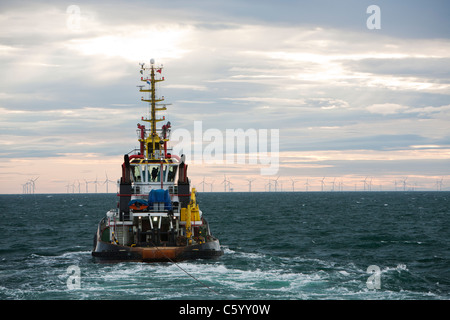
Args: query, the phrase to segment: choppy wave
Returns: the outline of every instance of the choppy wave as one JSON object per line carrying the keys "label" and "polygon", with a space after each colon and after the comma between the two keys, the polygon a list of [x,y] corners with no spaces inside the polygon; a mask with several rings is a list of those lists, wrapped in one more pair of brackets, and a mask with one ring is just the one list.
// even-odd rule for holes
{"label": "choppy wave", "polygon": [[[198,197],[203,211],[208,217],[213,232],[221,241],[225,254],[219,260],[204,260],[173,263],[96,263],[91,256],[92,237],[97,223],[115,200],[112,195],[69,195],[37,196],[29,204],[31,209],[44,208],[47,202],[60,203],[70,211],[53,211],[48,208],[33,218],[34,228],[25,229],[29,208],[17,213],[18,221],[3,213],[0,268],[0,299],[262,299],[446,299],[450,299],[449,246],[446,238],[449,225],[448,195],[443,197],[446,193],[416,194],[412,197],[407,193],[366,193],[362,196],[355,193],[326,194],[312,193],[281,193],[273,194],[203,194]],[[371,264],[379,267],[380,289],[370,289],[366,283],[371,275],[367,270]],[[68,271],[72,265],[80,269],[80,288],[70,289],[66,283],[71,275]],[[2,209],[6,210],[11,198],[0,198]],[[277,201],[284,206],[269,206]],[[240,215],[244,206],[245,216]]]}

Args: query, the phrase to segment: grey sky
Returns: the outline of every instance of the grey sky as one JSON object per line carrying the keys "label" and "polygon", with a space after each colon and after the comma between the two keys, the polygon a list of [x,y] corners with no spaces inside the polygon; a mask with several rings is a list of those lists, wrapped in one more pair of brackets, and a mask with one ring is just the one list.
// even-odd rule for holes
{"label": "grey sky", "polygon": [[[422,188],[431,188],[436,178],[448,175],[450,142],[449,122],[450,114],[450,23],[448,17],[450,6],[448,1],[331,1],[77,1],[80,12],[79,28],[71,29],[72,13],[67,10],[74,3],[57,1],[3,1],[0,5],[0,124],[1,192],[9,192],[5,181],[14,181],[18,193],[22,182],[31,176],[45,175],[45,168],[36,162],[60,158],[60,172],[65,172],[63,165],[75,157],[79,163],[67,177],[40,179],[50,192],[57,183],[79,179],[90,179],[107,171],[111,177],[118,166],[114,162],[136,145],[135,127],[145,109],[136,88],[139,83],[138,63],[153,58],[164,64],[166,80],[159,90],[171,105],[167,113],[174,126],[191,129],[194,120],[203,121],[203,128],[280,129],[281,176],[299,178],[329,176],[355,181],[355,176],[368,174],[379,177],[380,182],[415,175]],[[374,4],[381,8],[381,30],[370,30],[366,27],[367,7]],[[257,175],[258,169],[228,167],[226,172],[237,180]],[[212,167],[205,171],[211,180],[222,175],[223,168]],[[34,161],[32,166],[17,167],[16,156]],[[95,158],[95,166],[88,162]]]}

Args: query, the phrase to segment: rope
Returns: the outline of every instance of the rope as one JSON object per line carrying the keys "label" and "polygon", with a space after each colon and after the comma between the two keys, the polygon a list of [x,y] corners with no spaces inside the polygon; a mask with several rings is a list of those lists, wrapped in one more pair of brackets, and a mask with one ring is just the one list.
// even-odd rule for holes
{"label": "rope", "polygon": [[152,242],[150,243],[160,252],[172,263],[189,276],[196,281],[206,288],[208,289],[215,294],[219,295],[219,293],[218,293],[202,282],[185,270],[169,257]]}

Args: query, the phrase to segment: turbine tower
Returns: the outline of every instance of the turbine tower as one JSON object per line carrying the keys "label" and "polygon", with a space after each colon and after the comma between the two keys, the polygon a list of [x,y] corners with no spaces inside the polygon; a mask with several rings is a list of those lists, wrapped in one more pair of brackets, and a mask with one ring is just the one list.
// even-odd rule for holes
{"label": "turbine tower", "polygon": [[96,175],[96,179],[97,180],[93,181],[90,182],[95,184],[95,193],[97,193],[97,188],[99,181],[98,183],[98,179]]}
{"label": "turbine tower", "polygon": [[109,181],[110,182],[114,183],[114,181],[110,180],[109,179],[106,172],[105,171],[106,180],[102,183],[105,184],[106,184],[106,193],[109,193],[108,188]]}
{"label": "turbine tower", "polygon": [[69,181],[65,187],[67,188],[67,193],[69,193],[69,189],[71,185],[70,186],[70,182]]}
{"label": "turbine tower", "polygon": [[342,178],[341,179],[339,183],[339,191],[343,191],[344,184]]}
{"label": "turbine tower", "polygon": [[291,178],[290,178],[292,186],[292,192],[296,191],[295,190],[295,184],[296,180],[295,180]]}
{"label": "turbine tower", "polygon": [[215,180],[214,180],[211,182],[206,184],[209,184],[210,186],[210,192],[213,192],[213,184]]}
{"label": "turbine tower", "polygon": [[23,189],[23,193],[25,194],[28,194],[29,193],[29,189],[30,183],[28,180],[25,184],[22,184]]}
{"label": "turbine tower", "polygon": [[321,181],[321,191],[323,192],[324,191],[324,187],[325,183],[324,184],[325,177],[323,177],[323,179]]}
{"label": "turbine tower", "polygon": [[331,191],[333,191],[334,193],[335,189],[335,182],[336,178],[334,178],[332,183],[332,187]]}
{"label": "turbine tower", "polygon": [[246,179],[248,182],[249,188],[249,192],[251,192],[251,185],[254,180],[255,182],[255,179]]}
{"label": "turbine tower", "polygon": [[224,184],[224,192],[226,192],[227,182],[226,176],[224,173],[224,180],[220,183]]}
{"label": "turbine tower", "polygon": [[279,191],[278,190],[278,179],[281,177],[279,176],[278,175],[277,179],[274,180],[275,186],[275,192]]}
{"label": "turbine tower", "polygon": [[33,195],[35,192],[35,181],[37,181],[39,177],[38,175],[38,177],[34,179],[30,179],[29,182],[32,192]]}
{"label": "turbine tower", "polygon": [[228,179],[227,181],[229,193],[230,192],[231,192],[235,189],[230,186],[234,184]]}
{"label": "turbine tower", "polygon": [[199,184],[202,184],[202,192],[204,192],[205,182],[206,184],[205,179],[205,177],[203,177],[203,179],[201,183]]}
{"label": "turbine tower", "polygon": [[85,183],[86,191],[87,194],[88,192],[88,185],[90,182],[84,179]]}
{"label": "turbine tower", "polygon": [[366,182],[368,177],[367,177],[363,180],[360,181],[364,183],[364,191],[366,191],[366,186],[367,182]]}
{"label": "turbine tower", "polygon": [[436,190],[438,191],[442,191],[443,177],[439,180],[436,180]]}
{"label": "turbine tower", "polygon": [[264,184],[265,190],[266,192],[270,192],[271,190],[271,181],[272,180],[268,179],[268,182]]}

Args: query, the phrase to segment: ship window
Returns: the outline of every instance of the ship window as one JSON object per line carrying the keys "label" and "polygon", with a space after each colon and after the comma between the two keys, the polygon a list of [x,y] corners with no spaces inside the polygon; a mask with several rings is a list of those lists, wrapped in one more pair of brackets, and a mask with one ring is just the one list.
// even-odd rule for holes
{"label": "ship window", "polygon": [[146,165],[141,165],[141,172],[142,180],[140,181],[145,182],[147,182],[146,175],[147,170],[146,169]]}
{"label": "ship window", "polygon": [[175,165],[176,166],[171,165],[170,167],[169,165],[168,180],[169,182],[173,182],[175,180],[176,172],[178,167]]}
{"label": "ship window", "polygon": [[141,174],[140,167],[138,166],[132,166],[132,170],[133,180],[136,182],[141,182]]}
{"label": "ship window", "polygon": [[[132,177],[135,182],[161,182],[161,164],[153,164],[155,165],[147,164],[143,164],[137,165],[131,167]],[[163,182],[174,182],[177,173],[178,165],[173,165],[163,164]]]}
{"label": "ship window", "polygon": [[167,182],[167,165],[164,165],[163,168],[164,168],[163,175],[163,181],[166,182]]}
{"label": "ship window", "polygon": [[148,175],[150,183],[151,182],[160,182],[161,175],[160,170],[160,165],[152,165],[154,166],[149,166]]}

